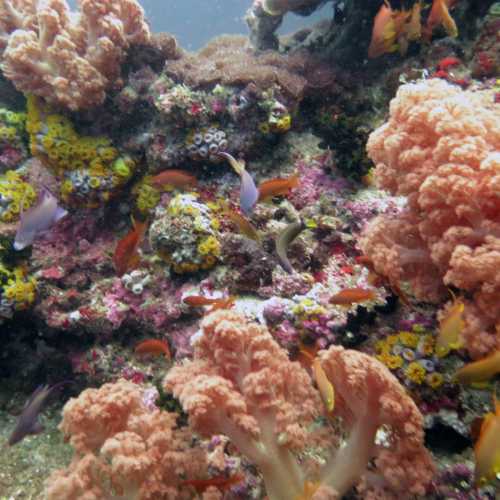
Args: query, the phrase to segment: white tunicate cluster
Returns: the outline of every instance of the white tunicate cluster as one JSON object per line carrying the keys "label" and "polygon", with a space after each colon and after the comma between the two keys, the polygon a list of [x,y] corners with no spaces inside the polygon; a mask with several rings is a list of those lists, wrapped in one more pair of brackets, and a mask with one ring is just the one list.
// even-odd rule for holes
{"label": "white tunicate cluster", "polygon": [[148,273],[139,270],[135,270],[123,275],[121,279],[123,284],[126,289],[130,291],[135,295],[140,295],[143,293],[145,286],[151,281],[151,277]]}
{"label": "white tunicate cluster", "polygon": [[188,156],[194,160],[206,160],[214,162],[219,162],[220,160],[218,153],[226,151],[228,147],[227,137],[225,132],[215,127],[211,127],[203,131],[195,133],[192,138],[191,142],[187,147]]}

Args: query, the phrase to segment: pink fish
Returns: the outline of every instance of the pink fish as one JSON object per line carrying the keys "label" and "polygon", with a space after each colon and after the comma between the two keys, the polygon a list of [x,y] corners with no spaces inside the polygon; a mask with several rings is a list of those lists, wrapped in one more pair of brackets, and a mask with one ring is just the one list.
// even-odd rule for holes
{"label": "pink fish", "polygon": [[36,204],[28,210],[22,213],[17,230],[13,246],[15,250],[21,250],[33,244],[34,240],[42,233],[50,229],[53,225],[67,214],[67,211],[60,207],[56,198],[47,189],[43,188],[42,189]]}

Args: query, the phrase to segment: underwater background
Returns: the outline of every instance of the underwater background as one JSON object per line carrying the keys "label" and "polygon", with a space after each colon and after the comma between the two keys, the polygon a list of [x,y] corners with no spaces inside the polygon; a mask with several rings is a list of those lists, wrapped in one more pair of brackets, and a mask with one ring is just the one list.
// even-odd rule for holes
{"label": "underwater background", "polygon": [[0,0],[0,500],[132,500],[223,499],[316,500],[361,499],[500,500],[500,93],[500,3],[492,0],[112,0]]}

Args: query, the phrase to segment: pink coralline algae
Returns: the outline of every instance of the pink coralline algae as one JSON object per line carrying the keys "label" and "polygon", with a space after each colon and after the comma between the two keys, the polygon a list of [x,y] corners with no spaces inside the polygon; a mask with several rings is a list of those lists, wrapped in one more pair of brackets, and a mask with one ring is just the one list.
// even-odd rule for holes
{"label": "pink coralline algae", "polygon": [[389,121],[372,133],[367,144],[368,153],[376,164],[375,175],[380,186],[394,194],[406,196],[408,205],[398,217],[381,216],[372,221],[360,243],[362,250],[373,260],[376,271],[388,277],[394,282],[409,281],[416,297],[422,300],[439,301],[447,296],[446,287],[452,286],[467,294],[463,318],[465,323],[462,335],[466,348],[473,357],[479,357],[500,348],[500,309],[497,304],[500,293],[500,224],[499,214],[500,198],[500,107],[493,105],[492,91],[464,91],[441,80],[431,80],[402,86],[391,103]]}
{"label": "pink coralline algae", "polygon": [[28,0],[21,2],[14,0],[3,0],[0,4],[0,57],[3,62],[3,72],[19,90],[37,95],[72,109],[88,108],[103,103],[105,96],[105,90],[116,84],[120,74],[120,66],[130,45],[148,43],[150,35],[142,8],[135,0],[116,0],[112,2],[104,2],[100,0],[80,0],[80,14],[75,17],[64,0],[50,0],[43,2]]}
{"label": "pink coralline algae", "polygon": [[331,153],[327,153],[314,157],[310,162],[303,158],[296,161],[295,166],[300,177],[300,181],[298,186],[294,188],[288,198],[297,209],[301,209],[310,205],[318,201],[321,195],[326,191],[335,193],[343,191],[349,187],[349,182],[342,178],[335,180],[324,171],[333,166],[332,162]]}
{"label": "pink coralline algae", "polygon": [[[366,354],[333,346],[319,354],[321,365],[334,388],[336,396],[335,414],[341,417],[347,435],[344,446],[336,448],[340,443],[332,429],[322,430],[311,425],[326,410],[306,371],[298,363],[289,361],[287,352],[279,347],[266,329],[231,311],[217,311],[206,317],[202,324],[202,332],[195,345],[194,359],[172,369],[165,378],[165,390],[173,392],[189,415],[190,425],[204,437],[226,434],[240,452],[255,464],[262,473],[269,497],[278,500],[298,498],[310,489],[327,494],[326,498],[339,498],[356,484],[370,497],[394,499],[403,494],[424,495],[434,470],[430,456],[423,444],[423,419],[416,406],[396,379],[381,363]],[[381,425],[386,431],[383,443],[375,444],[375,437]],[[314,459],[315,453],[304,453],[309,447],[324,457],[320,463]],[[328,460],[324,452],[336,447]],[[313,472],[315,483],[307,476]],[[297,459],[296,453],[301,453],[301,461]]]}

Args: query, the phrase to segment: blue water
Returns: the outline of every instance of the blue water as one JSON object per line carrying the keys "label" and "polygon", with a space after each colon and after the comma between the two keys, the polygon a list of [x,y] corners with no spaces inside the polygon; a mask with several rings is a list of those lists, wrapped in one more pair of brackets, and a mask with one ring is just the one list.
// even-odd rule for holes
{"label": "blue water", "polygon": [[[175,35],[181,46],[190,50],[197,50],[213,37],[222,34],[247,34],[247,27],[243,18],[246,11],[252,4],[252,0],[140,0],[154,32],[165,31]],[[305,18],[291,14],[287,15],[278,33],[285,33],[292,32],[304,26],[312,24],[322,18],[331,16],[332,4],[328,4],[311,16]],[[69,0],[70,7],[75,8],[78,0]]]}

